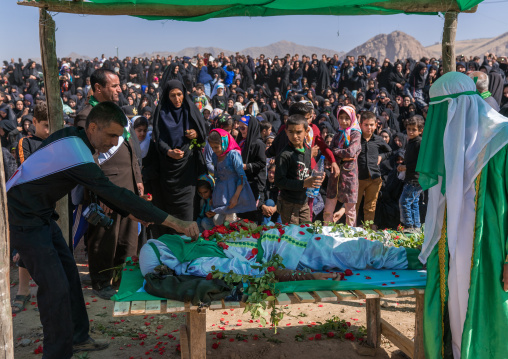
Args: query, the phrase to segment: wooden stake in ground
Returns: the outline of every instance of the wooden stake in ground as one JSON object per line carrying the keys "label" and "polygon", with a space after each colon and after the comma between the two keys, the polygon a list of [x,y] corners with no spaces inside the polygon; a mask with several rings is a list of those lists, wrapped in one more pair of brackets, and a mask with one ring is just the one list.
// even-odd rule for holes
{"label": "wooden stake in ground", "polygon": [[[42,7],[39,11],[40,18],[39,23],[39,34],[41,55],[43,71],[45,92],[47,101],[50,134],[64,127],[63,112],[63,108],[60,93],[59,72],[56,51],[56,45],[55,34],[56,26],[54,21],[49,13]],[[58,224],[64,237],[68,242],[69,238],[69,218],[68,195],[57,202],[56,211],[59,215]]]}
{"label": "wooden stake in ground", "polygon": [[443,29],[442,50],[443,69],[445,73],[453,71],[456,71],[455,44],[455,40],[457,28],[457,24],[458,12],[445,12],[445,20]]}
{"label": "wooden stake in ground", "polygon": [[3,155],[0,155],[0,359],[14,359],[13,340],[13,336],[12,315],[10,301],[10,251],[8,225],[7,202],[5,187],[6,182],[3,162]]}

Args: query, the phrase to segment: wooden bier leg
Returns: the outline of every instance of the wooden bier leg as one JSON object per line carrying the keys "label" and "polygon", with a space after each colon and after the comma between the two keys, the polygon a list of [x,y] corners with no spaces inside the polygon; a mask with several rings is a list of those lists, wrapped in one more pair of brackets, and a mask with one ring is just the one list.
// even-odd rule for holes
{"label": "wooden bier leg", "polygon": [[190,355],[189,336],[187,326],[183,323],[180,327],[180,341],[181,359],[190,359]]}
{"label": "wooden bier leg", "polygon": [[186,319],[189,343],[190,353],[190,359],[206,359],[206,308],[201,308],[191,307]]}
{"label": "wooden bier leg", "polygon": [[424,345],[423,330],[423,322],[424,300],[424,292],[425,291],[421,290],[417,292],[415,289],[416,295],[416,299],[415,322],[414,350],[414,359],[425,359]]}
{"label": "wooden bier leg", "polygon": [[367,330],[367,344],[372,347],[379,348],[381,343],[381,326],[380,303],[380,298],[367,298],[366,301],[366,308]]}

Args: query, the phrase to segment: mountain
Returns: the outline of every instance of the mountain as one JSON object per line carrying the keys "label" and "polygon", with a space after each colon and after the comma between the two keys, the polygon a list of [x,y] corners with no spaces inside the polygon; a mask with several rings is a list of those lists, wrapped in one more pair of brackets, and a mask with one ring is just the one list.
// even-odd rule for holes
{"label": "mountain", "polygon": [[[379,34],[346,53],[356,57],[363,55],[376,57],[381,61],[385,58],[395,61],[400,58],[412,57],[413,59],[418,60],[423,57],[441,57],[441,42],[425,47],[413,37],[401,31],[395,31],[389,34]],[[308,55],[317,54],[320,60],[322,53],[331,56],[337,53],[342,60],[346,52],[310,46],[301,45],[287,41],[280,41],[263,47],[250,47],[237,51],[241,54],[257,57],[261,54],[273,58],[276,54],[280,57],[290,54]],[[508,55],[508,31],[498,37],[455,41],[456,55],[463,54],[467,56],[482,56],[487,52],[503,56]],[[210,53],[215,56],[222,52],[228,55],[234,55],[236,51],[229,50],[216,47],[190,47],[177,51],[155,51],[150,53],[146,52],[135,56],[149,58],[158,54],[162,56],[187,56],[191,57],[197,54]],[[90,59],[93,57],[77,54],[73,52],[66,57]]]}
{"label": "mountain", "polygon": [[[458,55],[462,54],[466,56],[478,56],[483,59],[483,57],[486,52],[495,54],[499,56],[504,56],[508,55],[508,32],[505,33],[493,38],[484,38],[480,39],[456,41],[455,44],[455,53]],[[439,55],[441,54],[441,43],[439,42],[426,48],[429,52],[433,52]]]}
{"label": "mountain", "polygon": [[239,52],[242,54],[249,55],[252,57],[257,57],[261,54],[265,54],[266,57],[273,57],[277,55],[280,57],[283,57],[287,54],[293,55],[295,54],[299,54],[301,59],[303,54],[310,56],[315,53],[320,60],[322,54],[326,54],[328,56],[332,56],[337,53],[339,56],[343,56],[344,52],[340,51],[310,46],[300,45],[292,42],[286,41],[281,41],[262,47],[251,47],[244,49]]}
{"label": "mountain", "polygon": [[[287,41],[280,41],[269,45],[261,47],[251,47],[238,51],[241,54],[257,57],[261,54],[265,54],[266,57],[273,57],[277,55],[281,57],[285,56],[288,53],[292,55],[299,54],[301,59],[302,54],[305,54],[309,56],[314,53],[316,53],[320,59],[322,54],[333,56],[335,53],[341,56],[345,53],[339,51],[310,46],[301,45]],[[228,50],[214,47],[191,47],[176,51],[155,51],[151,53],[143,53],[135,56],[142,57],[150,57],[158,54],[162,56],[167,56],[171,55],[176,56],[187,56],[191,57],[197,54],[210,53],[215,56],[222,52],[227,56],[230,55],[234,55],[237,51]]]}
{"label": "mountain", "polygon": [[364,54],[367,58],[374,57],[382,62],[385,58],[389,58],[392,61],[399,59],[410,57],[417,60],[425,56],[428,57],[433,55],[417,40],[413,37],[401,31],[395,31],[389,34],[380,34],[370,39],[361,45],[347,52],[348,55],[357,57]]}

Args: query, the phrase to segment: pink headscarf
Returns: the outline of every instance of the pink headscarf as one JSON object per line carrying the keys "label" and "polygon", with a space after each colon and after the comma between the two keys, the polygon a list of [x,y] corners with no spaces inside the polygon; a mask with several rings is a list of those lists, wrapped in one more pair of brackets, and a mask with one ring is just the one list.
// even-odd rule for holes
{"label": "pink headscarf", "polygon": [[221,137],[221,145],[223,152],[220,156],[221,157],[225,156],[229,151],[234,150],[239,151],[237,152],[241,153],[241,149],[240,148],[230,133],[222,129],[218,128],[214,129],[210,132],[210,133],[214,131],[219,133]]}
{"label": "pink headscarf", "polygon": [[[361,130],[356,116],[355,109],[349,106],[345,106],[340,108],[337,112],[337,120],[339,120],[339,115],[342,110],[349,116],[351,120],[351,124],[348,128],[344,128],[340,127],[338,132],[340,135],[338,147],[343,148],[348,147],[350,142],[351,131],[353,130],[357,131],[361,133]],[[338,125],[340,126],[340,120]]]}

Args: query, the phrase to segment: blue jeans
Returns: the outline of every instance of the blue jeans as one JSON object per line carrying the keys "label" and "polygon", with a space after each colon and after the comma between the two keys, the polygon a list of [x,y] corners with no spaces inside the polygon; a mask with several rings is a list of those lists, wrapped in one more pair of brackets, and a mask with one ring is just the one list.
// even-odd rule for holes
{"label": "blue jeans", "polygon": [[414,185],[409,183],[405,183],[403,189],[401,196],[399,200],[399,204],[401,215],[401,219],[405,227],[410,228],[421,228],[419,209],[419,199],[422,192],[422,189],[420,185]]}

